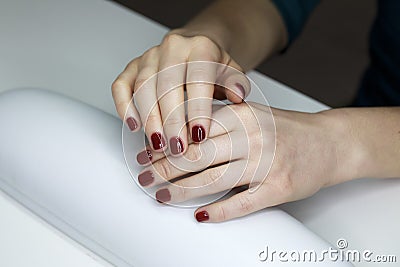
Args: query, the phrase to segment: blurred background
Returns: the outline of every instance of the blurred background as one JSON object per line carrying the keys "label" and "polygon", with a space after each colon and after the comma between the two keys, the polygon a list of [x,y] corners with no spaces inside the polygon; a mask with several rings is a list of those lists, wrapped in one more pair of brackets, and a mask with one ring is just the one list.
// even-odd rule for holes
{"label": "blurred background", "polygon": [[[310,96],[332,107],[338,107],[347,105],[351,102],[358,87],[361,76],[368,63],[368,37],[369,29],[375,15],[376,8],[374,0],[324,0],[316,9],[310,18],[303,32],[285,54],[277,56],[256,68],[261,72]],[[183,0],[117,0],[115,1],[166,26],[172,28],[180,27],[203,8],[213,1],[211,0],[195,0],[191,1]]]}

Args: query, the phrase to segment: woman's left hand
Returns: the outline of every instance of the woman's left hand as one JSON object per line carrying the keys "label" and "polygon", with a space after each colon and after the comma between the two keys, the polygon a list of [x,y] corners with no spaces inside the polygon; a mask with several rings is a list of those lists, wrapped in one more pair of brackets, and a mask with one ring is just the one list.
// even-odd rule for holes
{"label": "woman's left hand", "polygon": [[[142,186],[147,187],[163,184],[156,194],[157,201],[173,204],[243,186],[249,186],[249,189],[236,194],[227,199],[198,208],[195,213],[196,220],[204,222],[219,222],[246,215],[267,207],[301,199],[313,195],[321,188],[358,177],[355,168],[360,154],[348,130],[348,126],[328,111],[312,114],[281,110],[253,103],[244,103],[235,105],[228,105],[214,112],[210,130],[210,138],[202,144],[190,144],[186,153],[180,159],[159,153],[148,158],[148,154],[145,150],[138,154],[138,161],[146,166],[137,179]],[[172,183],[165,184],[166,182],[179,177],[185,177]]]}

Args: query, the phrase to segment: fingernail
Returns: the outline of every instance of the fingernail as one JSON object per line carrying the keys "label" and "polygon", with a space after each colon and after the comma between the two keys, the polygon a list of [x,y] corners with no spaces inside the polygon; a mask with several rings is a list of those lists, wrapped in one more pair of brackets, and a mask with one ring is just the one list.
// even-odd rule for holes
{"label": "fingernail", "polygon": [[240,92],[240,95],[239,96],[243,99],[245,96],[245,90],[243,86],[239,83],[235,83],[235,85]]}
{"label": "fingernail", "polygon": [[162,148],[165,147],[165,141],[161,133],[157,132],[156,132],[151,135],[151,140],[154,150],[157,150]]}
{"label": "fingernail", "polygon": [[192,140],[195,142],[199,143],[205,139],[205,130],[203,126],[199,125],[196,125],[192,127]]}
{"label": "fingernail", "polygon": [[138,125],[136,121],[133,117],[130,117],[126,119],[126,121],[130,130],[133,131],[137,129]]}
{"label": "fingernail", "polygon": [[170,139],[170,147],[171,153],[176,155],[182,153],[184,150],[184,146],[182,141],[181,138],[176,136]]}
{"label": "fingernail", "polygon": [[171,195],[169,190],[167,189],[162,189],[156,192],[156,199],[159,203],[163,203],[171,200]]}
{"label": "fingernail", "polygon": [[142,165],[146,164],[150,162],[151,162],[152,158],[152,154],[150,150],[146,150],[141,152],[137,155],[137,162]]}
{"label": "fingernail", "polygon": [[199,222],[208,221],[209,219],[209,215],[207,211],[201,211],[197,213],[196,216],[195,215],[197,221]]}
{"label": "fingernail", "polygon": [[154,177],[152,172],[150,171],[145,171],[145,172],[139,175],[138,178],[139,184],[142,186],[146,186],[150,184],[154,181]]}

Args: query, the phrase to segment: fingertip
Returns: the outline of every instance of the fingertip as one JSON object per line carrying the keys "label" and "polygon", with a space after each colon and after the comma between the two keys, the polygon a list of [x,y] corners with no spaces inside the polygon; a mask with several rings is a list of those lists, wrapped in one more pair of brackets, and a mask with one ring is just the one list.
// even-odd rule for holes
{"label": "fingertip", "polygon": [[150,135],[150,139],[152,146],[152,148],[154,152],[160,153],[166,150],[167,148],[167,144],[163,135],[161,132],[154,132]]}
{"label": "fingertip", "polygon": [[[185,145],[185,143],[182,139],[182,138],[178,136],[173,136],[175,137],[170,138],[169,142],[169,146],[171,154],[171,156],[175,157],[179,157],[183,155],[185,152],[187,148],[187,145]],[[186,143],[187,144],[187,140]]]}
{"label": "fingertip", "polygon": [[244,98],[246,94],[246,90],[245,90],[243,85],[241,83],[237,82],[238,83],[234,83],[236,84],[234,85],[238,91],[239,94],[238,94],[240,97]]}
{"label": "fingertip", "polygon": [[126,121],[126,124],[131,132],[135,132],[139,131],[141,126],[139,121],[132,116],[128,116],[130,117],[127,117],[125,121]]}
{"label": "fingertip", "polygon": [[225,88],[225,90],[226,98],[233,103],[242,103],[244,100],[246,96],[246,91],[244,88],[241,84],[237,82],[232,86],[228,87],[230,88]]}
{"label": "fingertip", "polygon": [[244,100],[245,99],[228,89],[226,91],[226,99],[235,104],[238,104],[243,102]]}
{"label": "fingertip", "polygon": [[198,143],[202,143],[206,138],[208,133],[206,130],[205,126],[202,125],[204,124],[196,123],[192,126],[191,131],[191,135],[193,142]]}
{"label": "fingertip", "polygon": [[142,151],[137,154],[136,159],[139,164],[143,166],[146,166],[150,164],[153,158],[153,155],[151,150],[149,149],[147,149]]}
{"label": "fingertip", "polygon": [[147,170],[139,174],[137,179],[138,179],[139,184],[143,187],[148,187],[155,181],[153,172]]}
{"label": "fingertip", "polygon": [[204,209],[199,209],[201,210],[196,211],[194,215],[195,215],[195,219],[200,223],[209,222],[210,217],[208,211]]}
{"label": "fingertip", "polygon": [[[121,104],[120,109],[118,109],[118,114],[119,112],[120,116],[128,128],[131,132],[137,132],[141,129],[142,125],[140,118],[140,116],[136,108],[132,103],[133,102],[126,102],[125,104]],[[122,109],[123,107],[123,113],[122,111],[121,113]]]}
{"label": "fingertip", "polygon": [[155,197],[157,201],[157,202],[162,203],[166,203],[170,201],[171,199],[171,195],[170,191],[166,188],[162,188],[164,189],[160,189],[156,192]]}

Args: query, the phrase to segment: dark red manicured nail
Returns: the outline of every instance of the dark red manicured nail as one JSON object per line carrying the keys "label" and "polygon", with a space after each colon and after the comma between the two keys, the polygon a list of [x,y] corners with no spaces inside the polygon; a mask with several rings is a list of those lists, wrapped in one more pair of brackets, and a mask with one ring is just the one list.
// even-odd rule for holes
{"label": "dark red manicured nail", "polygon": [[152,172],[150,171],[144,171],[146,172],[142,173],[138,176],[138,180],[141,186],[147,186],[151,184],[154,180],[154,177]]}
{"label": "dark red manicured nail", "polygon": [[126,121],[130,130],[133,131],[137,129],[138,125],[136,121],[133,117],[130,117],[126,119]]}
{"label": "dark red manicured nail", "polygon": [[199,222],[208,221],[209,219],[209,215],[207,211],[201,211],[195,214],[197,215],[195,216],[197,221]]}
{"label": "dark red manicured nail", "polygon": [[141,152],[137,155],[137,162],[142,165],[146,164],[150,162],[151,162],[152,158],[152,152],[150,150],[146,150]]}
{"label": "dark red manicured nail", "polygon": [[205,139],[205,130],[203,126],[199,125],[196,125],[192,127],[192,140],[195,142],[199,143]]}
{"label": "dark red manicured nail", "polygon": [[174,137],[170,139],[170,149],[172,154],[176,155],[182,153],[184,150],[184,146],[182,141],[180,137]]}
{"label": "dark red manicured nail", "polygon": [[167,189],[162,189],[156,192],[156,200],[161,203],[163,203],[171,200],[171,195],[169,190]]}
{"label": "dark red manicured nail", "polygon": [[240,93],[240,94],[239,96],[243,99],[245,96],[245,90],[243,86],[239,83],[235,83],[235,86],[239,89]]}
{"label": "dark red manicured nail", "polygon": [[154,150],[158,150],[163,148],[164,146],[165,148],[165,140],[160,132],[156,132],[151,135],[151,140]]}

